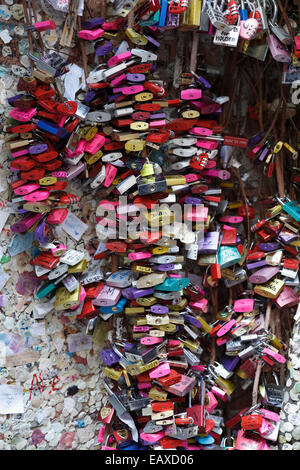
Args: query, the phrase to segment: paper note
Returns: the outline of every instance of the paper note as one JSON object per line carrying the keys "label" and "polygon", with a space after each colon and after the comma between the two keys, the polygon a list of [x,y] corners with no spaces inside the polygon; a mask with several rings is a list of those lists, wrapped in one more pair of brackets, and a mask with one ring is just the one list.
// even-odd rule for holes
{"label": "paper note", "polygon": [[8,385],[0,385],[0,414],[13,414],[24,413],[23,392],[23,387],[15,385]]}
{"label": "paper note", "polygon": [[30,363],[33,363],[38,361],[40,357],[40,355],[37,351],[30,349],[28,349],[23,352],[8,356],[6,356],[6,367],[14,367]]}
{"label": "paper note", "polygon": [[77,333],[79,334],[74,334],[68,335],[67,339],[68,345],[68,351],[71,353],[79,351],[88,350],[92,349],[92,337],[83,333]]}
{"label": "paper note", "polygon": [[69,66],[69,70],[65,75],[64,83],[65,87],[64,96],[67,100],[74,100],[75,96],[79,89],[84,88],[85,88],[85,80],[84,69],[75,64],[71,64],[73,65]]}
{"label": "paper note", "polygon": [[0,232],[1,232],[5,225],[10,214],[11,213],[5,210],[6,209],[1,209],[0,214]]}
{"label": "paper note", "polygon": [[11,257],[15,256],[25,251],[29,251],[32,246],[34,239],[34,234],[32,233],[27,232],[24,236],[19,234],[15,236],[8,246],[8,250]]}
{"label": "paper note", "polygon": [[64,222],[61,224],[61,228],[69,235],[77,241],[79,241],[83,234],[88,228],[88,225],[82,222],[78,217],[71,213],[69,213]]}

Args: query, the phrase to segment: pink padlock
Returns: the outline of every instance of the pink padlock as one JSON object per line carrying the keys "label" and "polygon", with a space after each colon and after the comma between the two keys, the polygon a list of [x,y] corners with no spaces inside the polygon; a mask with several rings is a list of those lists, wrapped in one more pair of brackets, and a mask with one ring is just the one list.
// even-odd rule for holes
{"label": "pink padlock", "polygon": [[261,436],[267,438],[267,439],[269,438],[268,436],[273,432],[275,428],[275,424],[263,418],[262,421],[262,423],[258,431]]}
{"label": "pink padlock", "polygon": [[78,32],[78,36],[83,39],[90,40],[94,40],[104,35],[104,30],[100,28],[99,29],[91,30],[82,30]]}
{"label": "pink padlock", "polygon": [[191,88],[183,90],[181,92],[180,98],[184,100],[196,100],[201,99],[202,95],[202,90],[194,88]]}
{"label": "pink padlock", "polygon": [[279,422],[280,420],[280,415],[272,411],[266,409],[260,408],[260,412],[263,416],[263,417],[272,421]]}
{"label": "pink padlock", "polygon": [[14,158],[21,157],[19,156],[27,155],[29,152],[28,148],[26,148],[21,150],[20,150],[16,152],[12,152],[11,155]]}
{"label": "pink padlock", "polygon": [[92,140],[85,144],[84,150],[88,153],[93,154],[95,154],[105,143],[105,137],[99,134],[96,134]]}
{"label": "pink padlock", "polygon": [[286,363],[286,359],[285,357],[269,348],[264,348],[262,352],[268,355],[274,359],[278,362],[283,364]]}
{"label": "pink padlock", "polygon": [[51,225],[58,225],[62,223],[66,218],[68,214],[68,209],[66,208],[58,208],[51,210],[51,211],[47,217],[47,223]]}
{"label": "pink padlock", "polygon": [[234,319],[232,319],[224,324],[217,332],[217,336],[220,337],[224,335],[233,328],[236,324],[236,320]]}
{"label": "pink padlock", "polygon": [[128,258],[133,261],[144,259],[151,258],[152,254],[148,252],[133,252],[128,254]]}
{"label": "pink padlock", "polygon": [[203,365],[198,364],[200,365],[195,365],[191,366],[191,369],[194,370],[201,372],[204,372],[206,368],[206,367],[207,366]]}
{"label": "pink padlock", "polygon": [[103,183],[103,186],[108,187],[112,184],[113,181],[116,176],[117,172],[117,168],[114,166],[110,164],[107,164],[105,170],[105,179]]}
{"label": "pink padlock", "polygon": [[185,178],[187,183],[193,182],[198,180],[199,178],[200,177],[196,174],[191,173],[193,174],[188,174],[184,175]]}
{"label": "pink padlock", "polygon": [[202,311],[202,312],[207,313],[208,311],[208,300],[204,298],[205,299],[201,299],[195,302],[192,302],[189,304],[191,308]]}
{"label": "pink padlock", "polygon": [[253,311],[254,307],[254,299],[250,299],[248,298],[246,299],[239,299],[235,301],[233,306],[233,310],[238,313],[244,313]]}
{"label": "pink padlock", "polygon": [[258,30],[259,26],[259,25],[258,21],[254,18],[249,18],[246,20],[240,21],[240,30],[239,34],[241,38],[246,40],[250,40],[254,37]]}
{"label": "pink padlock", "polygon": [[55,247],[55,248],[50,249],[51,252],[53,256],[60,256],[66,252],[67,248],[63,243],[58,243]]}
{"label": "pink padlock", "polygon": [[217,346],[219,347],[227,343],[228,342],[228,338],[226,336],[224,337],[218,338],[216,341]]}
{"label": "pink padlock", "polygon": [[270,51],[274,59],[278,62],[286,63],[290,63],[291,61],[291,55],[290,53],[276,37],[272,34],[271,34],[267,36],[266,40],[270,49]]}
{"label": "pink padlock", "polygon": [[30,193],[40,188],[40,185],[37,183],[33,183],[31,184],[26,184],[17,188],[14,189],[14,193],[18,195],[25,195]]}
{"label": "pink padlock", "polygon": [[109,67],[114,66],[130,58],[132,54],[130,53],[132,52],[128,51],[114,56],[110,58],[107,62],[107,64]]}
{"label": "pink padlock", "polygon": [[134,86],[127,87],[123,87],[121,91],[122,94],[126,95],[130,95],[139,93],[145,90],[145,87],[142,85],[132,85]]}
{"label": "pink padlock", "polygon": [[275,300],[276,305],[280,308],[291,307],[295,306],[300,302],[300,298],[290,287],[286,286],[285,286],[281,293],[279,295]]}
{"label": "pink padlock", "polygon": [[203,170],[201,173],[201,175],[208,176],[210,176],[218,178],[222,180],[227,180],[231,178],[231,175],[229,171],[225,170],[216,170],[211,169],[207,170]]}
{"label": "pink padlock", "polygon": [[105,431],[105,426],[101,426],[99,430],[98,437],[98,442],[101,443],[103,442],[103,439]]}
{"label": "pink padlock", "polygon": [[38,190],[28,194],[27,193],[24,197],[25,202],[26,201],[33,202],[43,201],[47,199],[49,197],[50,193],[50,191],[44,190]]}
{"label": "pink padlock", "polygon": [[149,377],[152,379],[166,376],[170,374],[170,366],[167,362],[163,362],[165,363],[162,363],[158,366],[153,369],[149,372]]}
{"label": "pink padlock", "polygon": [[214,394],[216,396],[222,400],[224,402],[226,402],[228,397],[227,396],[227,392],[220,388],[215,385],[211,388],[211,390]]}
{"label": "pink padlock", "polygon": [[139,390],[147,389],[151,389],[152,385],[152,383],[150,382],[141,382],[143,383],[138,383],[137,386]]}
{"label": "pink padlock", "polygon": [[158,344],[163,342],[163,340],[162,338],[158,338],[150,336],[146,336],[146,337],[141,338],[140,342],[142,343],[140,344],[151,346],[155,344]]}
{"label": "pink padlock", "polygon": [[194,127],[190,129],[189,132],[194,135],[206,136],[214,134],[212,133],[214,132],[210,129],[209,129],[202,127]]}
{"label": "pink padlock", "polygon": [[56,25],[54,21],[50,20],[45,20],[47,21],[37,22],[33,24],[35,30],[41,32],[43,31],[52,30],[56,29]]}
{"label": "pink padlock", "polygon": [[26,122],[30,120],[37,112],[37,109],[33,108],[32,108],[27,111],[22,110],[18,108],[14,108],[9,114],[10,118],[11,116],[12,118],[22,122]]}
{"label": "pink padlock", "polygon": [[121,75],[114,78],[111,82],[112,86],[115,87],[119,85],[125,81],[126,80],[126,76],[125,74],[121,74]]}
{"label": "pink padlock", "polygon": [[158,441],[164,437],[165,436],[165,432],[163,431],[161,431],[157,433],[151,433],[151,434],[143,432],[139,435],[142,440],[152,444]]}
{"label": "pink padlock", "polygon": [[164,119],[162,120],[151,121],[149,124],[149,127],[152,128],[157,128],[164,127],[166,125],[166,121]]}
{"label": "pink padlock", "polygon": [[197,147],[200,147],[204,149],[210,150],[214,150],[218,148],[218,144],[219,145],[217,141],[212,141],[198,140],[196,144]]}
{"label": "pink padlock", "polygon": [[215,409],[218,405],[218,402],[212,391],[208,391],[206,394],[206,396],[208,399],[208,405],[205,406],[205,408],[209,413]]}

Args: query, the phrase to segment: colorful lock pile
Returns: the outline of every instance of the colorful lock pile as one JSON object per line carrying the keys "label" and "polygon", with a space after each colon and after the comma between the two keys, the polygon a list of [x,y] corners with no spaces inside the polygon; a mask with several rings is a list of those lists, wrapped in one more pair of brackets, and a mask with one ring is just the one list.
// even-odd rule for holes
{"label": "colorful lock pile", "polygon": [[[86,41],[92,41],[100,65],[87,72],[85,97],[63,102],[55,84],[56,77],[65,74],[67,62],[54,53],[45,60],[29,54],[36,66],[31,75],[20,79],[18,90],[23,93],[9,99],[11,120],[5,132],[19,135],[15,140],[9,139],[12,199],[21,217],[10,229],[17,233],[32,232],[38,245],[32,263],[36,274],[43,282],[34,293],[39,308],[52,301],[55,310],[84,321],[86,334],[92,336],[100,321],[109,321],[112,329],[116,318],[123,318],[123,341],[108,342],[101,353],[108,403],[99,410],[100,429],[98,438],[103,450],[217,449],[268,450],[277,440],[283,395],[278,376],[286,362],[286,345],[271,332],[270,319],[272,309],[281,312],[298,308],[299,263],[298,259],[300,208],[297,202],[277,196],[264,201],[264,218],[260,220],[245,196],[243,182],[235,165],[237,152],[247,153],[257,167],[261,163],[269,179],[273,176],[276,156],[284,149],[293,161],[299,155],[289,142],[279,141],[276,135],[263,133],[250,137],[229,135],[221,124],[222,106],[230,98],[214,95],[214,88],[207,78],[189,70],[183,73],[178,96],[169,95],[169,83],[159,78],[158,53],[164,29],[193,26],[214,35],[214,44],[237,45],[240,36],[245,51],[258,34],[264,34],[275,61],[290,63],[292,59],[287,47],[294,45],[289,31],[277,25],[278,6],[273,2],[266,15],[258,0],[248,7],[231,0],[224,11],[208,2],[201,12],[201,1],[163,1],[147,2],[136,10],[137,25],[127,25],[128,5],[135,8],[135,2],[118,5],[114,18],[93,18],[83,21],[77,34],[83,49]],[[54,229],[65,221],[72,205],[80,202],[79,196],[68,192],[68,182],[77,178],[86,193],[92,193],[98,205],[96,213],[98,246],[89,264],[80,250],[74,250],[55,240]],[[246,406],[236,412],[236,399],[244,393]],[[293,54],[297,57],[297,40]]]}

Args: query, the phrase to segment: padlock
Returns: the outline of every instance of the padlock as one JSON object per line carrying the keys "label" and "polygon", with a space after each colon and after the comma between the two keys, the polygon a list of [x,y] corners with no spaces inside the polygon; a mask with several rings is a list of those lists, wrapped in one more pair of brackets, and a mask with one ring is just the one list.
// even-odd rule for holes
{"label": "padlock", "polygon": [[275,373],[273,372],[272,374],[275,380],[275,384],[267,383],[269,384],[267,384],[263,375],[263,379],[265,387],[265,395],[266,401],[268,404],[277,408],[281,408],[281,407],[283,403],[283,396],[284,392],[282,387],[279,384],[278,379]]}

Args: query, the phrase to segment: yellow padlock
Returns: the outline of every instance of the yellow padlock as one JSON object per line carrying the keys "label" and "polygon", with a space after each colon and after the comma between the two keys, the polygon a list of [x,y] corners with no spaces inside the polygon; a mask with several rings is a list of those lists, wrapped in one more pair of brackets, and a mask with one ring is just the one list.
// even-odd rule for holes
{"label": "yellow padlock", "polygon": [[125,150],[129,152],[138,152],[143,150],[145,146],[145,141],[138,139],[130,139],[132,140],[128,140],[125,144]]}
{"label": "yellow padlock", "polygon": [[57,178],[56,177],[52,177],[48,176],[50,177],[45,177],[40,179],[39,182],[39,184],[43,186],[46,185],[52,185],[56,183],[57,182]]}
{"label": "yellow padlock", "polygon": [[125,32],[125,34],[130,40],[132,42],[137,45],[145,45],[148,43],[148,39],[144,36],[140,34],[138,34],[135,30],[131,28],[127,28]]}
{"label": "yellow padlock", "polygon": [[149,129],[149,124],[146,122],[141,121],[137,121],[130,124],[130,129],[137,131],[145,131]]}
{"label": "yellow padlock", "polygon": [[136,94],[134,98],[136,99],[135,100],[139,102],[143,102],[152,100],[154,96],[153,93],[147,92],[143,92]]}

